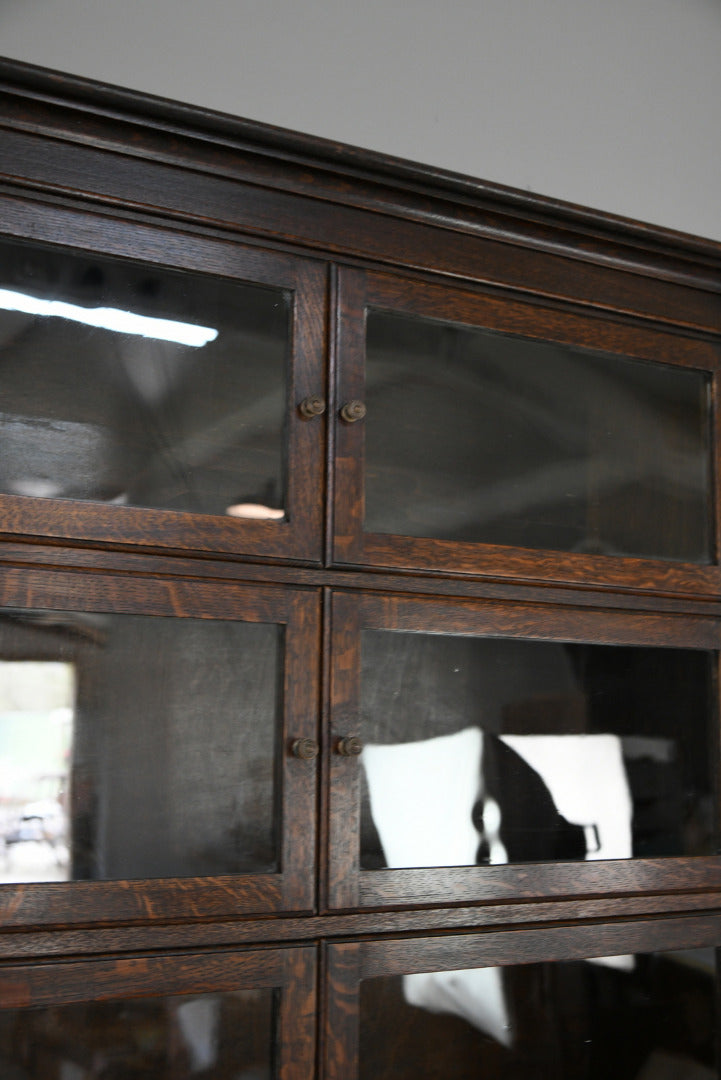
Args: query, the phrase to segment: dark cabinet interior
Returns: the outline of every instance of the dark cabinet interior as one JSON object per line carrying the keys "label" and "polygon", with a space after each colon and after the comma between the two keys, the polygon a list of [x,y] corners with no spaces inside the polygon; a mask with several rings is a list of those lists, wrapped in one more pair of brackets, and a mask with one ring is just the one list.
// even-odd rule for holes
{"label": "dark cabinet interior", "polygon": [[720,245],[261,126],[2,61],[0,72],[0,726],[0,1073],[12,1080],[365,1080],[370,1077],[667,1080],[719,1076],[717,956],[721,940],[718,663],[721,613],[718,378],[721,332]]}

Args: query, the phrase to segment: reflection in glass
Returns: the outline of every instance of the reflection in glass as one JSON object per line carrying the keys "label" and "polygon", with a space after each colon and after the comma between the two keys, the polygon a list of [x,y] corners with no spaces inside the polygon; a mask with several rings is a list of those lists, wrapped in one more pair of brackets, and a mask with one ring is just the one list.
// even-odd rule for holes
{"label": "reflection in glass", "polygon": [[716,846],[710,756],[712,722],[710,653],[690,650],[570,644],[366,630],[362,640],[361,715],[363,794],[361,813],[361,866],[367,869],[713,854]]}
{"label": "reflection in glass", "polygon": [[641,556],[709,563],[712,556],[708,379],[703,373],[440,322],[370,310],[367,319],[366,396],[368,411],[365,423],[366,505],[365,529],[370,532],[601,554]]}
{"label": "reflection in glass", "polygon": [[67,818],[68,771],[71,759],[75,694],[74,664],[54,661],[0,661],[0,827],[4,841],[5,866],[0,873],[0,881],[17,874],[24,880],[63,880],[67,878],[69,860]]}
{"label": "reflection in glass", "polygon": [[225,993],[133,999],[0,1011],[0,1074],[10,1080],[96,1080],[148,1080],[152,1077],[170,1080],[231,1080],[271,1080],[274,1033],[274,992],[269,990],[245,990]]}
{"label": "reflection in glass", "polygon": [[[289,331],[289,293],[196,274],[172,272],[85,255],[80,256],[0,242],[0,493],[67,498],[224,515],[229,506],[254,502],[284,517],[284,432]],[[187,336],[200,328],[201,337]]]}
{"label": "reflection in glass", "polygon": [[283,632],[281,626],[215,620],[31,611],[4,611],[0,613],[0,779],[0,826],[2,833],[0,881],[139,878],[273,872],[278,864],[275,805],[275,774],[282,702]]}
{"label": "reflection in glass", "polygon": [[510,1075],[518,1080],[608,1080],[709,1080],[717,1076],[715,1044],[716,973],[714,950],[694,950],[684,953],[645,954],[627,958],[619,965],[612,958],[439,972],[364,980],[360,992],[360,1080],[478,1080],[506,1080]]}

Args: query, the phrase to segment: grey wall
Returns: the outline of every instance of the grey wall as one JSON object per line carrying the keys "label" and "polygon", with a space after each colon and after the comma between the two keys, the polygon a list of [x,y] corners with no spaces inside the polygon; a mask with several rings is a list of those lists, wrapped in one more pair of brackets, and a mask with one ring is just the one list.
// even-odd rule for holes
{"label": "grey wall", "polygon": [[385,0],[99,0],[0,0],[0,54],[420,161],[494,181],[721,240],[721,0]]}

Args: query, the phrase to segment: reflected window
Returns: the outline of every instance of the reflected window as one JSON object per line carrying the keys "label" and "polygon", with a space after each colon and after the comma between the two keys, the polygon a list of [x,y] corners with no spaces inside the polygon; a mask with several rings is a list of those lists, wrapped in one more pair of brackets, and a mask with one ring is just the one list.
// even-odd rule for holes
{"label": "reflected window", "polygon": [[470,638],[370,630],[363,633],[361,691],[363,797],[361,815],[361,864],[365,869],[424,867],[713,854],[717,848],[711,776],[713,718],[711,653],[689,650],[537,642],[514,639]]}
{"label": "reflected window", "polygon": [[273,1050],[276,1022],[276,992],[252,989],[219,993],[115,1000],[0,1011],[0,1072],[14,1080],[40,1080],[45,1077],[61,1080],[91,1080],[96,1077],[111,1080],[146,1080],[152,1077],[197,1078],[201,1080],[269,1080],[273,1075]]}
{"label": "reflected window", "polygon": [[68,789],[72,757],[75,698],[75,668],[72,663],[49,661],[0,661],[0,808],[4,846],[4,864],[0,869],[0,881],[35,880],[65,880],[69,875]]}
{"label": "reflected window", "polygon": [[493,332],[489,330],[370,309],[367,318],[365,454],[365,528],[367,532],[596,554],[635,556],[708,563],[713,559],[709,378],[704,372]]}
{"label": "reflected window", "polygon": [[284,633],[282,625],[223,620],[70,612],[0,610],[0,656],[46,656],[45,661],[0,664],[0,775],[4,838],[3,881],[129,879],[276,872],[279,864],[277,765],[283,703]]}
{"label": "reflected window", "polygon": [[25,496],[63,498],[220,515],[240,506],[260,506],[264,520],[282,520],[285,511],[286,397],[291,294],[282,289],[0,241],[0,492]]}
{"label": "reflected window", "polygon": [[540,1077],[567,1077],[573,1080],[672,1080],[710,1080],[718,1076],[714,1034],[717,992],[714,950],[695,950],[550,963],[431,972],[363,980],[360,990],[360,1080],[476,1080],[480,1076],[494,1080],[512,1076],[518,1080],[536,1080]]}

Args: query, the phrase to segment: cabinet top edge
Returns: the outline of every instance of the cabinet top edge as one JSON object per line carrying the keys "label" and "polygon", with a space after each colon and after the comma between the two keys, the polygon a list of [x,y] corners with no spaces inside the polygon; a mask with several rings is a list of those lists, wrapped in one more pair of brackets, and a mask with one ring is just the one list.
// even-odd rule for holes
{"label": "cabinet top edge", "polygon": [[[187,139],[189,143],[206,142],[254,157],[271,158],[278,168],[281,187],[283,168],[300,167],[334,181],[337,201],[357,202],[353,189],[371,185],[383,189],[377,208],[413,212],[413,200],[420,196],[444,206],[442,215],[448,224],[456,207],[460,224],[470,210],[491,216],[491,231],[520,239],[530,227],[596,239],[600,244],[639,255],[673,258],[715,271],[721,268],[721,242],[561,200],[356,146],[101,82],[0,56],[0,120],[3,95],[21,101],[25,109],[50,105],[58,118],[58,135],[68,134],[61,121],[83,114],[86,118]],[[87,141],[75,127],[74,141]]]}

